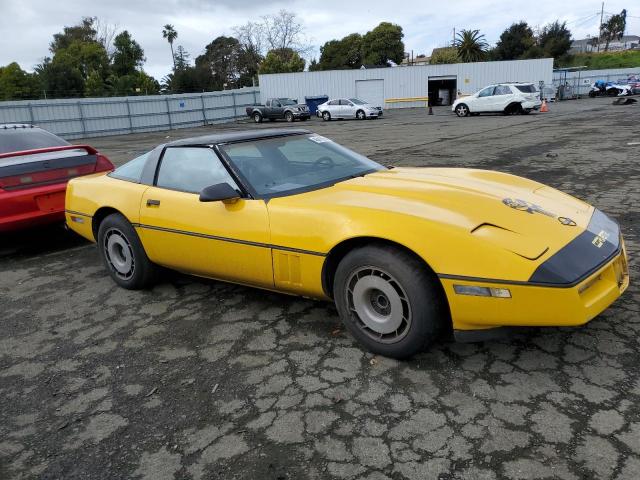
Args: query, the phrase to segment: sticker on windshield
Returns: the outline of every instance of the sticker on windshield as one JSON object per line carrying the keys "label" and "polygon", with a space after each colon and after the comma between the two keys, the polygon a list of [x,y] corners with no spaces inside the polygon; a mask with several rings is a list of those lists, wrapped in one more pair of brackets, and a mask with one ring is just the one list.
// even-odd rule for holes
{"label": "sticker on windshield", "polygon": [[310,140],[316,143],[321,144],[319,143],[331,142],[331,140],[322,136],[316,135],[314,136],[308,137],[309,139]]}

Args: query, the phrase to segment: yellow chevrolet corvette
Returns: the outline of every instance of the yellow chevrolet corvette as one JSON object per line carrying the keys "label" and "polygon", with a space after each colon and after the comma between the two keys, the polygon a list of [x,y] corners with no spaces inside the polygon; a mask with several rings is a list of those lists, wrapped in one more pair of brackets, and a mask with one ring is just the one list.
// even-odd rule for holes
{"label": "yellow chevrolet corvette", "polygon": [[584,324],[599,314],[622,294],[629,282],[625,248],[617,223],[590,205],[542,184],[512,175],[484,170],[437,168],[386,168],[323,137],[303,129],[271,129],[219,134],[181,140],[162,145],[111,172],[70,180],[66,196],[66,221],[70,228],[98,245],[99,252],[113,280],[124,288],[137,289],[151,285],[160,266],[192,274],[335,302],[342,321],[354,337],[373,352],[397,358],[408,357],[425,348],[442,330],[451,329],[462,340],[483,339],[509,326],[574,326]]}

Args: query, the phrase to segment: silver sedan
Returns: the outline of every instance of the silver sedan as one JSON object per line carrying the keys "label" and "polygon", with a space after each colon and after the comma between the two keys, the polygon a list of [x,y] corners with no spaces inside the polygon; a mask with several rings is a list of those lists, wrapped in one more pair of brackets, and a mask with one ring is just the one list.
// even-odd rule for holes
{"label": "silver sedan", "polygon": [[374,106],[356,98],[348,99],[332,99],[318,106],[317,112],[317,116],[322,117],[326,121],[339,118],[343,119],[356,118],[362,120],[369,118],[377,118],[382,115],[382,108],[378,106]]}

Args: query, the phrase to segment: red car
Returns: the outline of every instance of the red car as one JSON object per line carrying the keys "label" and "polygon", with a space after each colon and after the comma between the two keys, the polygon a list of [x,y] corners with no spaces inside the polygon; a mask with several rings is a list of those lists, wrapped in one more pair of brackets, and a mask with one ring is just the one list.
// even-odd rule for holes
{"label": "red car", "polygon": [[30,125],[7,124],[0,126],[0,232],[7,232],[56,222],[64,220],[65,193],[68,180],[75,177],[100,172],[113,170],[114,166],[108,158],[87,145],[73,145],[51,133]]}

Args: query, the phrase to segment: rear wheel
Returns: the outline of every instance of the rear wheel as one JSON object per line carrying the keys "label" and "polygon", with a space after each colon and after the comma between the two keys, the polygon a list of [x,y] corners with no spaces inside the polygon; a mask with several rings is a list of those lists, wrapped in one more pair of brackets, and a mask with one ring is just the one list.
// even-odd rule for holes
{"label": "rear wheel", "polygon": [[521,113],[523,109],[522,110],[522,105],[519,103],[513,103],[508,105],[505,109],[503,113],[506,115],[513,115]]}
{"label": "rear wheel", "polygon": [[292,112],[286,112],[285,115],[285,120],[288,122],[292,122],[294,121],[294,117]]}
{"label": "rear wheel", "polygon": [[324,121],[330,121],[331,119],[331,114],[327,111],[326,111],[322,113],[322,117]]}
{"label": "rear wheel", "polygon": [[262,115],[258,112],[255,112],[253,115],[253,119],[255,123],[261,123],[263,119]]}
{"label": "rear wheel", "polygon": [[462,103],[458,105],[457,105],[455,109],[455,112],[458,117],[464,117],[468,116],[470,112],[468,107],[466,104]]}
{"label": "rear wheel", "polygon": [[129,289],[142,289],[153,284],[157,276],[158,267],[149,260],[134,228],[124,216],[117,212],[108,216],[100,223],[98,231],[98,245],[99,253],[113,280],[122,287]]}
{"label": "rear wheel", "polygon": [[441,291],[434,275],[417,259],[405,251],[385,245],[372,245],[349,252],[338,266],[334,281],[334,297],[339,314],[346,328],[360,343],[375,353],[394,358],[406,358],[418,353],[435,340],[445,321]]}

